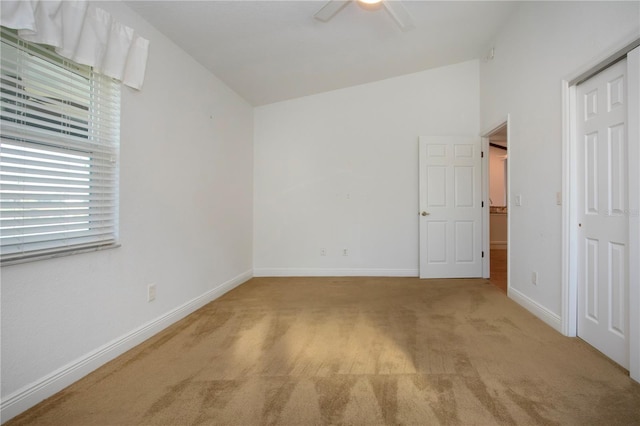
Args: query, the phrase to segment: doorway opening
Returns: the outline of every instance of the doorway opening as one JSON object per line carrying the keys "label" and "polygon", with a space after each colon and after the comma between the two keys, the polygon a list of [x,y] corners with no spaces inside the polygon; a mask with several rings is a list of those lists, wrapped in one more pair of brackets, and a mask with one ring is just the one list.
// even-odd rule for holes
{"label": "doorway opening", "polygon": [[508,130],[506,122],[486,136],[489,142],[488,153],[488,168],[489,188],[488,192],[489,210],[489,230],[490,260],[489,281],[506,294],[508,287],[508,268],[507,264],[508,238],[508,179]]}

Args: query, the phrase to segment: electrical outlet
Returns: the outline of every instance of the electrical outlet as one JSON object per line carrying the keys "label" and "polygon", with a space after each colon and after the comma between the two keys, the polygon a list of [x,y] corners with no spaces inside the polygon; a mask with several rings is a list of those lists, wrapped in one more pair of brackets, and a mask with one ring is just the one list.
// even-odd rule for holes
{"label": "electrical outlet", "polygon": [[531,281],[533,285],[537,285],[538,279],[538,274],[535,270],[531,275]]}
{"label": "electrical outlet", "polygon": [[151,302],[155,300],[156,298],[156,284],[149,284],[147,287],[147,298],[148,302]]}
{"label": "electrical outlet", "polygon": [[349,249],[345,248],[344,247],[342,255],[344,256],[348,256],[348,250]]}
{"label": "electrical outlet", "polygon": [[321,248],[320,251],[320,256],[325,256],[327,255],[326,248]]}

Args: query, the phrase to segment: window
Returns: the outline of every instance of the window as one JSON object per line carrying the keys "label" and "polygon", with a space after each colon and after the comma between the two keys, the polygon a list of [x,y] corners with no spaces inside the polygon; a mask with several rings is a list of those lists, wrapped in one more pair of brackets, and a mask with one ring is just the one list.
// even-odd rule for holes
{"label": "window", "polygon": [[1,34],[0,194],[0,251],[2,264],[91,248],[110,246],[117,244],[118,222],[118,174],[120,99],[119,83],[88,68],[63,59],[48,47],[19,40],[14,32],[3,27]]}

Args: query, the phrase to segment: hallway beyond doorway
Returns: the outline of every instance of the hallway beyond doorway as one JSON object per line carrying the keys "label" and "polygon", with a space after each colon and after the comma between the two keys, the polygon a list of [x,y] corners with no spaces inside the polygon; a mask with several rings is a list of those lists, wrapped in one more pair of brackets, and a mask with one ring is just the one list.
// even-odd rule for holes
{"label": "hallway beyond doorway", "polygon": [[492,249],[490,252],[490,277],[489,281],[495,286],[497,287],[506,294],[507,292],[507,249]]}

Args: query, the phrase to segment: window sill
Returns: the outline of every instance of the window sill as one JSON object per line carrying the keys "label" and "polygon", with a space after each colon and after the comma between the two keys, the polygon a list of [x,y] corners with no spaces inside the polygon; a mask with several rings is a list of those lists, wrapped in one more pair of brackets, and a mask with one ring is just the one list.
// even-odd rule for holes
{"label": "window sill", "polygon": [[113,243],[111,244],[98,246],[77,248],[39,254],[34,254],[19,258],[0,261],[0,266],[4,267],[43,260],[56,258],[69,256],[79,254],[92,252],[113,249],[120,247],[122,245],[118,243]]}

